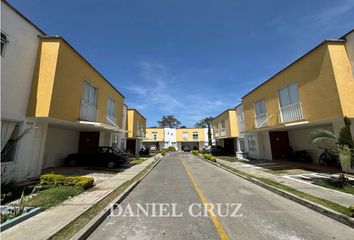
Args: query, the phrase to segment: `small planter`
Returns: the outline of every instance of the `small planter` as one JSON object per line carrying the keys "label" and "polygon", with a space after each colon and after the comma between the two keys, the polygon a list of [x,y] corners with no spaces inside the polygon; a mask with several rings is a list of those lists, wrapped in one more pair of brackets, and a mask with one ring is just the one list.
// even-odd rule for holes
{"label": "small planter", "polygon": [[[7,220],[0,225],[1,231],[4,231],[26,220],[36,215],[42,211],[42,209],[41,208],[37,208],[25,207],[22,214],[18,216],[11,219]],[[11,206],[1,206],[1,214],[8,214],[14,212],[15,207]]]}

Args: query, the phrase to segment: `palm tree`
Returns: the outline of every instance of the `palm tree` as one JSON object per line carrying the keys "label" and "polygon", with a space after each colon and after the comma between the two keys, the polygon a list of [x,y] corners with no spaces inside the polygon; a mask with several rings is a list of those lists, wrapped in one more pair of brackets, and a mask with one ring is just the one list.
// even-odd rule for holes
{"label": "palm tree", "polygon": [[210,147],[212,144],[212,134],[211,130],[213,117],[206,117],[195,124],[195,127],[204,128],[208,128],[208,143]]}
{"label": "palm tree", "polygon": [[314,130],[311,134],[313,144],[314,143],[325,143],[334,146],[334,151],[338,154],[340,161],[341,167],[343,172],[341,176],[344,180],[345,178],[344,173],[348,171],[354,164],[354,143],[350,128],[351,124],[350,118],[344,117],[345,126],[340,129],[339,136],[337,136],[333,133],[327,130],[321,129]]}
{"label": "palm tree", "polygon": [[159,126],[159,127],[164,128],[164,127],[177,128],[181,125],[181,122],[174,117],[174,115],[169,115],[167,116],[163,116],[161,120],[157,122]]}

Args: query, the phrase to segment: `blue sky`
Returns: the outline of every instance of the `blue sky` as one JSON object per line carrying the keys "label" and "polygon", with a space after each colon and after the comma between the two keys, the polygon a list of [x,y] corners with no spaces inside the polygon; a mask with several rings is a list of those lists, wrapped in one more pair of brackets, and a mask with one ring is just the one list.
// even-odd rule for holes
{"label": "blue sky", "polygon": [[200,119],[209,116],[215,116],[227,108],[233,107],[240,102],[242,96],[324,40],[330,38],[337,38],[354,28],[354,0],[299,0],[295,1],[277,0],[155,0],[74,0],[49,1],[45,0],[9,0],[13,5],[49,35],[61,35],[126,96],[126,103],[131,107],[137,108],[148,120],[148,126],[155,125],[162,115],[175,115],[184,125],[191,126]]}

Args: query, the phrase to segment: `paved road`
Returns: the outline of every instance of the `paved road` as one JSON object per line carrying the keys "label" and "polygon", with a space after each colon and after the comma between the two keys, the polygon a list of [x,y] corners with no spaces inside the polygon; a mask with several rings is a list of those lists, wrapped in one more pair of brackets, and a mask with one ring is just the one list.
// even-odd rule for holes
{"label": "paved road", "polygon": [[[130,194],[123,202],[121,206],[121,213],[125,213],[127,217],[121,216],[112,216],[106,219],[88,239],[126,239],[130,240],[161,239],[245,239],[249,240],[256,239],[282,239],[286,240],[309,239],[336,239],[345,240],[354,239],[354,229],[346,226],[309,209],[275,194],[195,157],[189,153],[171,153],[162,160],[153,170]],[[242,213],[242,217],[231,217],[231,210],[227,215],[225,205],[221,205],[221,214],[228,216],[224,217],[214,211],[215,216],[194,217],[189,214],[188,208],[192,205],[192,214],[198,215],[199,211],[199,204],[205,202],[216,204],[217,203],[242,203],[238,213]],[[177,203],[175,215],[183,214],[183,217],[151,217],[153,212],[151,203]],[[158,206],[154,216],[160,214],[164,215],[173,214],[173,205],[166,205],[166,211],[161,213]],[[136,203],[140,203],[148,212],[140,211],[141,217],[128,217],[138,212]],[[147,213],[150,217],[143,215]],[[117,209],[116,214],[120,214]]]}

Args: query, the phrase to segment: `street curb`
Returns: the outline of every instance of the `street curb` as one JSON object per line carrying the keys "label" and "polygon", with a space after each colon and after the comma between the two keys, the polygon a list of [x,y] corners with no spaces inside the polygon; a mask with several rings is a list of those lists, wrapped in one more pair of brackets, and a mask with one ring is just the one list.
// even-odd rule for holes
{"label": "street curb", "polygon": [[307,200],[299,197],[295,195],[269,185],[262,182],[254,178],[248,178],[238,173],[226,168],[219,164],[203,159],[199,156],[196,156],[200,159],[225,170],[242,178],[257,185],[262,187],[275,193],[288,199],[298,203],[313,210],[333,219],[352,228],[354,228],[354,218],[345,215],[334,211],[330,209]]}
{"label": "street curb", "polygon": [[[122,193],[117,197],[95,217],[85,226],[70,239],[73,240],[82,240],[87,239],[98,226],[110,215],[111,211],[111,207],[112,205],[121,203],[130,193],[145,177],[149,174],[164,157],[163,155],[161,158],[157,160],[147,172],[139,179],[135,181]],[[146,169],[142,170],[143,171]]]}

